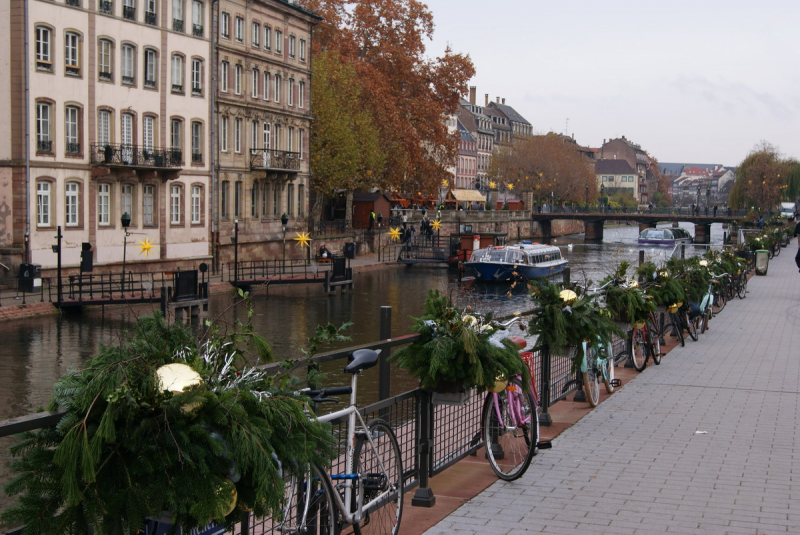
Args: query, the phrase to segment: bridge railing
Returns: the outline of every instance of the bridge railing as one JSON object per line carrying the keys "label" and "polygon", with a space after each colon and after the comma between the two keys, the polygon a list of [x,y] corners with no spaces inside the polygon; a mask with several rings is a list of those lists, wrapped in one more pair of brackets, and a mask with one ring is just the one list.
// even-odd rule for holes
{"label": "bridge railing", "polygon": [[332,262],[314,262],[302,259],[274,259],[272,260],[240,261],[238,265],[233,262],[228,262],[226,280],[229,282],[255,280],[267,280],[271,279],[278,280],[303,278],[308,279],[315,279],[324,278],[324,273],[331,270]]}

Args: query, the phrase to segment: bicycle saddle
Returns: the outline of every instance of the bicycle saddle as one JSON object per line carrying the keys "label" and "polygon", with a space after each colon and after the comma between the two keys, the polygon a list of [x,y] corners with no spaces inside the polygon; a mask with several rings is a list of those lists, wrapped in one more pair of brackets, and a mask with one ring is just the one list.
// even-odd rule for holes
{"label": "bicycle saddle", "polygon": [[361,349],[353,352],[348,358],[349,364],[344,368],[344,372],[353,374],[358,373],[372,367],[377,363],[380,350],[377,351],[369,349]]}

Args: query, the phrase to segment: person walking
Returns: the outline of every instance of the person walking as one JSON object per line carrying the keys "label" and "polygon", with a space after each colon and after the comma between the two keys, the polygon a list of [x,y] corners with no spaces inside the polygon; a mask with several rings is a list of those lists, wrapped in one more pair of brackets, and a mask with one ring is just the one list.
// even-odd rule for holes
{"label": "person walking", "polygon": [[[796,265],[800,272],[800,239],[798,239],[798,252],[796,253],[795,260]],[[797,238],[800,233],[800,222],[798,222],[795,227],[794,232],[794,237]]]}
{"label": "person walking", "polygon": [[369,222],[368,231],[372,231],[375,223],[376,216],[374,209],[370,211],[369,218]]}
{"label": "person walking", "polygon": [[713,216],[716,217],[717,213],[717,209],[718,209],[717,205],[714,205],[713,208]]}
{"label": "person walking", "polygon": [[407,225],[408,219],[407,215],[405,211],[404,210],[401,217],[402,225],[402,226],[404,230],[407,229]]}

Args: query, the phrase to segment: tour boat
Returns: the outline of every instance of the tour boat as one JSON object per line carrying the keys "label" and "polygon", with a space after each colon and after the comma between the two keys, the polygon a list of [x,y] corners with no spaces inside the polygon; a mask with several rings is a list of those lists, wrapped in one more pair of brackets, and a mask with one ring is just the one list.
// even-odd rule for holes
{"label": "tour boat", "polygon": [[690,243],[693,241],[691,236],[685,229],[674,227],[672,228],[648,228],[642,231],[638,239],[638,243],[643,244],[668,245],[672,245],[680,243]]}
{"label": "tour boat", "polygon": [[473,251],[471,256],[464,264],[465,269],[473,274],[477,280],[487,282],[499,282],[521,278],[530,279],[547,277],[561,272],[568,265],[568,261],[561,256],[561,251],[558,247],[525,241],[514,245],[496,246],[491,246]]}

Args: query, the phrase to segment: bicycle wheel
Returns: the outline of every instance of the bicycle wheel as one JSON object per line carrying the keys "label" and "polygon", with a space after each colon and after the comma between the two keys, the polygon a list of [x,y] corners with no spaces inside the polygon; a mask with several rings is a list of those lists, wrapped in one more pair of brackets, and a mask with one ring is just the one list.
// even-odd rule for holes
{"label": "bicycle wheel", "polygon": [[658,333],[650,328],[649,324],[645,331],[645,337],[647,341],[647,346],[654,363],[660,365],[662,356],[660,339]]}
{"label": "bicycle wheel", "polygon": [[274,531],[278,533],[306,533],[314,535],[334,535],[339,532],[337,518],[338,511],[333,498],[333,490],[327,474],[321,467],[315,465],[306,467],[308,471],[302,475],[291,475],[285,478],[285,499],[282,516]]}
{"label": "bicycle wheel", "polygon": [[714,307],[716,307],[716,311],[712,315],[717,315],[725,308],[728,299],[727,295],[727,291],[724,286],[718,289],[714,294]]}
{"label": "bicycle wheel", "polygon": [[639,328],[634,328],[631,332],[629,340],[629,345],[631,352],[632,361],[635,369],[640,372],[646,368],[647,362],[647,348],[643,329]]}
{"label": "bicycle wheel", "polygon": [[683,327],[687,332],[693,341],[698,341],[697,324],[697,318],[693,320],[690,317],[689,311],[687,310],[681,312],[681,320],[683,324]]}
{"label": "bicycle wheel", "polygon": [[609,359],[607,347],[605,345],[601,347],[600,351],[605,357],[599,362],[601,362],[600,366],[605,388],[608,394],[612,394],[616,388],[613,385],[615,363],[613,357]]}
{"label": "bicycle wheel", "polygon": [[677,337],[682,348],[685,346],[685,339],[683,333],[682,323],[680,319],[678,312],[670,314],[670,322],[669,326],[671,327],[673,332]]}
{"label": "bicycle wheel", "polygon": [[585,396],[592,407],[596,407],[599,403],[599,372],[596,361],[597,359],[594,351],[587,343],[586,353],[587,371],[582,373],[582,379]]}
{"label": "bicycle wheel", "polygon": [[739,277],[737,292],[737,294],[740,299],[744,299],[746,296],[747,277],[746,272],[742,272]]}
{"label": "bicycle wheel", "polygon": [[362,534],[369,535],[398,534],[403,508],[403,477],[402,458],[396,435],[386,421],[376,418],[367,424],[369,434],[375,447],[373,448],[365,435],[357,436],[354,452],[354,472],[361,476],[355,480],[354,496],[358,495],[360,485],[364,486],[364,507],[363,516],[359,526]]}
{"label": "bicycle wheel", "polygon": [[483,427],[483,437],[488,461],[493,470],[500,479],[511,481],[521,477],[527,469],[535,453],[539,437],[539,422],[535,403],[531,393],[525,393],[518,378],[512,378],[506,389],[496,395],[489,393],[484,404],[482,421]]}

